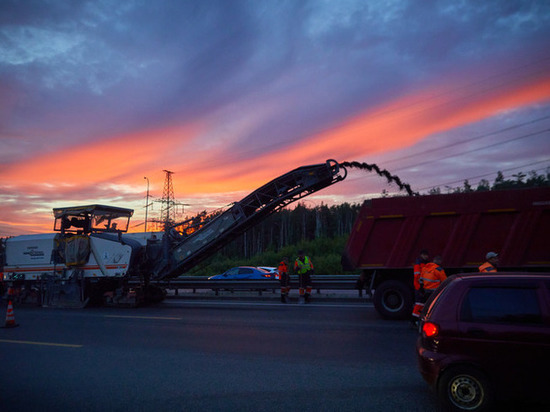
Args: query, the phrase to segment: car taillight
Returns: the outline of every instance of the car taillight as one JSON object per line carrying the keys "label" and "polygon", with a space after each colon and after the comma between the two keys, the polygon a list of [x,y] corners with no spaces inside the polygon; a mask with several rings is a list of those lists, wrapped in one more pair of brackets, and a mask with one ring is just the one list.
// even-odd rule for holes
{"label": "car taillight", "polygon": [[430,322],[424,322],[422,326],[422,332],[424,336],[429,338],[431,337],[435,337],[438,335],[439,331],[439,327],[437,324]]}

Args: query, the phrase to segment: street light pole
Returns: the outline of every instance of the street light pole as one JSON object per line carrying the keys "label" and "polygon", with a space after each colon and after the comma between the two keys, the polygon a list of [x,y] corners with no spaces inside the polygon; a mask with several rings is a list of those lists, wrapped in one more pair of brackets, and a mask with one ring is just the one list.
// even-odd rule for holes
{"label": "street light pole", "polygon": [[147,232],[148,211],[149,201],[149,179],[146,177],[143,178],[147,181],[147,188],[145,212],[145,232]]}

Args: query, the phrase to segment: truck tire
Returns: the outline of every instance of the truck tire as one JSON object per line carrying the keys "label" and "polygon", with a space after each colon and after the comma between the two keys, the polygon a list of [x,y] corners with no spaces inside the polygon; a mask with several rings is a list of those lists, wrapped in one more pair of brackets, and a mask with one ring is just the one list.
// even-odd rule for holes
{"label": "truck tire", "polygon": [[413,299],[411,291],[403,282],[396,280],[389,280],[382,283],[375,289],[373,302],[376,309],[380,316],[387,319],[408,319],[411,315]]}

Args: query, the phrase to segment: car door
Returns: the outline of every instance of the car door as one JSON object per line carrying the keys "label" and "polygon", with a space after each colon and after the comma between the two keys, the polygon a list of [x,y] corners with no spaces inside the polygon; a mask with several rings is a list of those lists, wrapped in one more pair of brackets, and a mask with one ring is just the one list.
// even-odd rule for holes
{"label": "car door", "polygon": [[239,274],[239,269],[237,268],[231,268],[222,274],[223,278],[229,280],[233,280],[238,278]]}
{"label": "car door", "polygon": [[252,268],[241,267],[243,268],[239,268],[239,272],[238,279],[241,280],[246,280],[251,278],[253,273],[253,272]]}
{"label": "car door", "polygon": [[550,362],[550,331],[548,320],[544,315],[545,306],[544,289],[540,282],[522,280],[517,282],[507,281],[497,284],[474,286],[469,289],[464,298],[459,315],[459,328],[463,352],[469,356],[472,362],[484,370],[502,391],[507,391],[511,395],[518,393],[529,393],[547,373]]}

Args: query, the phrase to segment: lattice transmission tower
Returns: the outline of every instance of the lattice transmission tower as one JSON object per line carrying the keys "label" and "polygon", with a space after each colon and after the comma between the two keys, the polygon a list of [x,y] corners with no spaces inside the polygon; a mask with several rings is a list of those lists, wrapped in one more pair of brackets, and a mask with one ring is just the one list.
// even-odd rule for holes
{"label": "lattice transmission tower", "polygon": [[161,204],[160,219],[164,224],[165,228],[169,225],[172,225],[175,221],[175,201],[172,177],[173,172],[168,170],[162,170],[165,174],[165,178],[162,199],[160,200]]}
{"label": "lattice transmission tower", "polygon": [[165,174],[165,178],[162,198],[157,201],[161,203],[160,216],[159,221],[162,225],[164,229],[174,225],[176,221],[177,209],[178,206],[184,206],[187,204],[180,203],[175,200],[173,184],[172,180],[172,176],[174,172],[167,170],[162,170]]}

